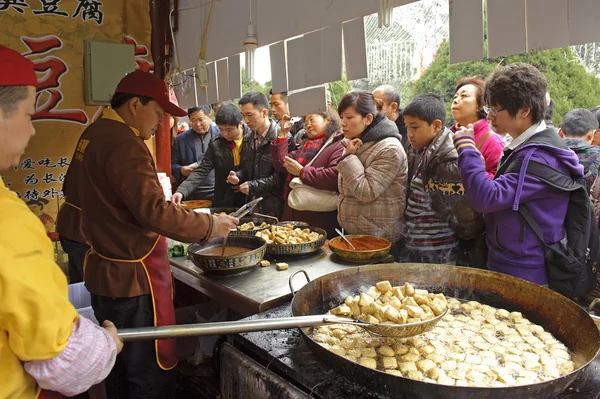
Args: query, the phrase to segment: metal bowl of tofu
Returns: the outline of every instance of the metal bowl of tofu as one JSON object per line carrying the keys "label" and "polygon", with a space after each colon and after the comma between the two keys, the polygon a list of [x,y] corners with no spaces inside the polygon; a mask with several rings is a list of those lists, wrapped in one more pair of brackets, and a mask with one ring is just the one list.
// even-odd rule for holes
{"label": "metal bowl of tofu", "polygon": [[316,251],[323,246],[327,238],[327,234],[323,229],[312,226],[295,227],[290,224],[283,226],[271,226],[269,229],[256,233],[256,236],[263,238],[267,243],[267,253],[274,255],[302,255],[311,253]]}
{"label": "metal bowl of tofu", "polygon": [[353,267],[327,274],[311,281],[296,292],[292,301],[292,316],[318,315],[330,312],[348,314],[342,303],[351,308],[357,305],[363,310],[358,293],[368,293],[375,302],[379,300],[383,309],[392,299],[385,288],[369,293],[372,286],[379,288],[384,280],[398,287],[409,281],[416,290],[427,290],[431,293],[442,294],[447,298],[448,312],[430,331],[413,337],[402,339],[362,335],[341,325],[299,329],[306,345],[324,363],[349,379],[389,397],[424,398],[503,398],[520,399],[556,397],[567,390],[587,367],[598,368],[590,363],[600,354],[600,333],[591,317],[574,302],[551,290],[518,278],[481,269],[444,265],[405,263],[395,263]]}
{"label": "metal bowl of tofu", "polygon": [[268,218],[255,216],[250,216],[241,218],[239,223],[236,229],[231,229],[230,235],[242,235],[255,236],[256,233],[264,231],[268,229],[275,223],[275,219]]}
{"label": "metal bowl of tofu", "polygon": [[191,261],[198,267],[208,274],[219,275],[224,275],[243,274],[252,271],[260,262],[263,258],[265,254],[267,244],[262,238],[254,236],[228,236],[225,247],[223,247],[224,238],[216,238],[204,244],[191,244],[188,248],[188,254]]}
{"label": "metal bowl of tofu", "polygon": [[349,262],[358,263],[368,263],[382,258],[388,254],[391,248],[391,242],[385,238],[368,235],[346,235],[346,238],[354,245],[355,249],[352,249],[348,243],[339,236],[329,239],[329,249],[341,259]]}

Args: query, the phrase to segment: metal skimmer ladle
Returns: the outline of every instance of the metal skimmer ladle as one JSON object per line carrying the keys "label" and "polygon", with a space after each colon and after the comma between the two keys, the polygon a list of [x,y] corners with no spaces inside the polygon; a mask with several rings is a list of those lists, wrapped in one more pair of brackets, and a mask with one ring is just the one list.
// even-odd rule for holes
{"label": "metal skimmer ladle", "polygon": [[341,231],[337,228],[335,228],[335,230],[342,238],[344,240],[350,245],[352,249],[356,251],[356,249],[353,244],[349,241],[342,231]]}
{"label": "metal skimmer ladle", "polygon": [[[260,197],[248,203],[241,207],[236,211],[229,215],[239,219],[245,216],[253,210],[260,201],[262,201],[263,197]],[[224,256],[228,237],[229,237],[229,232],[224,238],[223,243],[222,252],[221,256]]]}
{"label": "metal skimmer ladle", "polygon": [[328,314],[243,321],[221,322],[155,327],[124,329],[118,330],[117,334],[122,341],[146,340],[155,339],[165,339],[190,336],[218,335],[284,329],[310,327],[328,324],[348,324],[362,327],[372,334],[378,336],[396,338],[404,338],[414,336],[426,332],[435,326],[446,314],[448,309],[432,319],[415,323],[399,324],[374,324],[362,322],[346,317],[341,317]]}

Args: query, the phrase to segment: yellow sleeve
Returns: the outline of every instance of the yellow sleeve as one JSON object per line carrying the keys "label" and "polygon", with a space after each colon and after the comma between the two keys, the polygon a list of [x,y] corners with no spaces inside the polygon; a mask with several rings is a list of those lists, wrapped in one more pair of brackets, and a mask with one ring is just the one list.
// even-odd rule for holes
{"label": "yellow sleeve", "polygon": [[8,190],[0,188],[0,329],[7,334],[10,350],[22,361],[50,359],[62,352],[66,345],[74,324],[78,317],[76,310],[69,302],[66,276],[54,262],[53,247],[42,224],[20,199],[7,195]]}

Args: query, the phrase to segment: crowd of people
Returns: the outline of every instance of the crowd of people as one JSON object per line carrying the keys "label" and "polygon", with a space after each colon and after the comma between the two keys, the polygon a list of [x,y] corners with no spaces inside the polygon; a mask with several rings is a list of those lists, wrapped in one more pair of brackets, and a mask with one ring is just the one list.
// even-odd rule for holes
{"label": "crowd of people", "polygon": [[[237,105],[231,102],[221,104],[215,116],[215,126],[222,131],[234,128],[239,134],[235,146],[226,139],[222,142],[219,160],[215,159],[216,147],[205,152],[198,149],[210,128],[195,126],[175,139],[172,170],[195,169],[177,188],[173,200],[210,199],[215,207],[233,207],[257,197],[265,197],[260,212],[286,220],[300,220],[325,229],[330,237],[338,226],[350,234],[370,234],[390,239],[395,260],[402,262],[440,263],[480,267],[503,272],[542,284],[548,283],[544,268],[544,246],[530,229],[523,229],[517,210],[519,204],[525,204],[539,223],[547,242],[560,241],[564,236],[564,222],[569,196],[526,174],[510,172],[508,165],[524,161],[543,162],[575,179],[584,178],[596,208],[600,210],[600,182],[594,184],[600,163],[599,133],[600,109],[575,109],[565,115],[558,130],[551,124],[555,101],[549,97],[546,78],[533,66],[524,63],[498,67],[489,77],[463,77],[456,83],[451,108],[453,124],[446,123],[446,106],[438,95],[418,94],[402,110],[399,92],[390,85],[380,86],[372,92],[353,90],[324,112],[306,115],[293,124],[285,93],[270,93],[270,99],[258,92],[246,92]],[[535,143],[530,139],[541,132],[562,138],[559,148]],[[217,173],[218,195],[196,194],[212,173]],[[189,109],[190,121],[198,112],[208,120],[212,110],[207,107]],[[180,157],[182,142],[191,136],[187,158]],[[269,120],[269,104],[273,114]]]}

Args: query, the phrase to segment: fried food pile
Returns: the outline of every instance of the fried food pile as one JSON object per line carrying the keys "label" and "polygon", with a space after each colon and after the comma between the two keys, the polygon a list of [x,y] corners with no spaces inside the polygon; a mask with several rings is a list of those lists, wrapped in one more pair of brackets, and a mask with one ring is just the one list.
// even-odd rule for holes
{"label": "fried food pile", "polygon": [[430,294],[427,290],[415,289],[409,282],[402,286],[393,287],[389,281],[382,281],[368,289],[366,293],[362,293],[353,297],[349,295],[345,300],[344,304],[331,310],[333,315],[350,316],[361,321],[376,324],[384,323],[401,324],[418,322],[428,320],[443,313],[447,307],[447,301],[443,294]]}
{"label": "fried food pile", "polygon": [[292,225],[286,225],[284,226],[271,226],[270,230],[265,230],[261,232],[257,232],[256,236],[263,238],[268,244],[297,244],[317,241],[324,236],[307,228],[302,229],[293,227]]}
{"label": "fried food pile", "polygon": [[[505,387],[538,383],[558,378],[573,371],[575,366],[567,347],[541,326],[532,323],[520,313],[485,305],[475,301],[464,302],[451,298],[447,300],[448,311],[444,317],[432,330],[411,338],[374,337],[358,326],[338,324],[318,327],[314,330],[313,339],[328,350],[366,367],[383,371],[395,375],[431,383],[456,386],[487,387]],[[424,306],[429,306],[433,315],[441,310],[439,294],[425,294],[409,285],[389,289],[388,282],[380,282],[365,293],[371,300],[362,295],[347,298],[345,305],[332,309],[331,313],[346,314],[354,317],[356,313],[383,320],[403,320],[396,299],[405,304],[395,295],[401,293],[406,298],[412,298],[426,314]],[[407,320],[421,320],[421,314],[411,302],[411,312],[406,308]],[[418,303],[425,301],[426,296],[433,306]],[[392,306],[397,312],[390,310],[392,300],[397,306]],[[372,304],[381,301],[380,307],[376,308]],[[382,302],[387,294],[387,303]],[[414,290],[413,296],[407,294]]]}
{"label": "fried food pile", "polygon": [[265,222],[263,222],[259,225],[255,225],[254,222],[250,221],[252,222],[245,223],[236,227],[240,231],[246,231],[257,230],[266,228],[270,225],[269,224]]}

